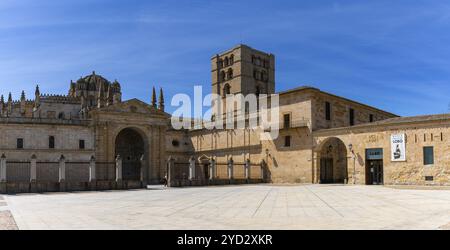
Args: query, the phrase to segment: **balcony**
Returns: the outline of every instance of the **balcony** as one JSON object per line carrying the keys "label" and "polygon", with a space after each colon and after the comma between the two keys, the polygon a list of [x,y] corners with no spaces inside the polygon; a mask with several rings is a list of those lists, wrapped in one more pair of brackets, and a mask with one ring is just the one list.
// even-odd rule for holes
{"label": "balcony", "polygon": [[281,123],[280,125],[280,129],[286,129],[303,128],[308,127],[309,123],[309,120],[305,119],[300,119],[298,120],[293,120],[289,122],[291,123]]}

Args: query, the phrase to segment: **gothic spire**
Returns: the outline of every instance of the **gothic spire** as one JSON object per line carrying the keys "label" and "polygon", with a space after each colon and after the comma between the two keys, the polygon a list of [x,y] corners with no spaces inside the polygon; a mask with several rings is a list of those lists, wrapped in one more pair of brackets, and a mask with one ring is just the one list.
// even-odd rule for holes
{"label": "gothic spire", "polygon": [[0,117],[2,116],[5,111],[5,108],[4,97],[2,94],[0,97]]}
{"label": "gothic spire", "polygon": [[152,96],[152,105],[155,109],[157,107],[157,103],[156,92],[155,87],[153,87]]}
{"label": "gothic spire", "polygon": [[22,90],[21,95],[21,101],[25,101],[26,99],[24,90]]}
{"label": "gothic spire", "polygon": [[159,103],[159,109],[162,111],[164,111],[164,107],[165,107],[164,103],[164,99],[163,90],[164,89],[160,88]]}
{"label": "gothic spire", "polygon": [[12,102],[12,96],[11,92],[9,92],[8,101],[9,103]]}
{"label": "gothic spire", "polygon": [[36,85],[35,94],[37,96],[41,95],[40,94],[39,85]]}

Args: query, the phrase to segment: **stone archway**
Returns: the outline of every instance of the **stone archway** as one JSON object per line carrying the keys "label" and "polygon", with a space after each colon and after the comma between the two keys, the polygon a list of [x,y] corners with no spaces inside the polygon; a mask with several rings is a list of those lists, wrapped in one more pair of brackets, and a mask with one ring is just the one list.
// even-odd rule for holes
{"label": "stone archway", "polygon": [[145,138],[139,130],[132,128],[126,128],[121,130],[116,137],[115,144],[115,156],[120,155],[122,159],[122,176],[123,180],[137,181],[141,180],[142,164],[147,152],[148,147]]}
{"label": "stone archway", "polygon": [[320,183],[324,184],[337,183],[348,183],[347,151],[347,147],[343,141],[338,138],[333,137],[325,140],[321,145],[319,149],[318,166]]}

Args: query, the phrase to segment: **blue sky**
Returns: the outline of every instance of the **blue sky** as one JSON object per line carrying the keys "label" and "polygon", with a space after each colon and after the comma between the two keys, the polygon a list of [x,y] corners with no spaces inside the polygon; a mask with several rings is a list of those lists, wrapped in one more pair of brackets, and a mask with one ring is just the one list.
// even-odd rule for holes
{"label": "blue sky", "polygon": [[205,86],[205,93],[210,91],[210,57],[241,42],[258,49],[274,53],[277,61],[276,77],[277,91],[285,90],[302,85],[309,85],[405,116],[449,112],[450,98],[450,3],[446,1],[420,0],[328,1],[204,0],[125,1],[87,0],[54,1],[44,0],[0,0],[0,93],[6,95],[10,91],[18,98],[23,88],[30,98],[37,83],[41,84],[41,92],[66,94],[70,81],[95,71],[111,80],[118,79],[122,85],[124,99],[136,97],[149,103],[152,86],[163,87],[167,100],[176,93],[184,92],[192,93],[194,84]]}

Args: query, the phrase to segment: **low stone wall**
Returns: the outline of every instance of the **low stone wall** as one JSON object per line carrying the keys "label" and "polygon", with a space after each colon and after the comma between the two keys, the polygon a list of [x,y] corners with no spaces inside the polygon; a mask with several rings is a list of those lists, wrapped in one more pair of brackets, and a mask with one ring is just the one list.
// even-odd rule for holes
{"label": "low stone wall", "polygon": [[256,184],[260,184],[265,182],[261,179],[252,179],[248,180],[244,179],[235,179],[231,180],[225,179],[215,179],[213,180],[172,180],[170,186],[173,187],[179,187],[200,186],[210,186],[231,185],[237,185]]}
{"label": "low stone wall", "polygon": [[177,162],[173,157],[169,157],[167,164],[168,180],[168,186],[173,187],[196,186],[227,185],[234,185],[255,184],[268,182],[264,173],[265,163],[251,163],[249,160],[242,163],[235,163],[232,158],[227,163],[217,163],[212,159],[202,159],[200,162],[192,156],[188,162]]}
{"label": "low stone wall", "polygon": [[12,181],[4,182],[0,183],[0,193],[3,194],[34,193],[55,192],[64,192],[87,191],[114,190],[138,189],[146,187],[145,183],[138,181],[127,181],[103,181],[81,182],[50,182],[44,181],[28,182]]}

